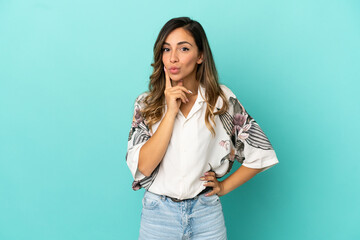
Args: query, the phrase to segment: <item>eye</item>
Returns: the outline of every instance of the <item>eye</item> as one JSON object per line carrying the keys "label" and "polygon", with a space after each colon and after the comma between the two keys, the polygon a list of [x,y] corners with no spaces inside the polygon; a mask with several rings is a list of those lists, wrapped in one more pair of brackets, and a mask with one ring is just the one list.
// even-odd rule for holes
{"label": "eye", "polygon": [[185,47],[181,48],[183,51],[189,51],[189,48]]}
{"label": "eye", "polygon": [[168,48],[162,48],[163,53],[164,52],[170,49]]}

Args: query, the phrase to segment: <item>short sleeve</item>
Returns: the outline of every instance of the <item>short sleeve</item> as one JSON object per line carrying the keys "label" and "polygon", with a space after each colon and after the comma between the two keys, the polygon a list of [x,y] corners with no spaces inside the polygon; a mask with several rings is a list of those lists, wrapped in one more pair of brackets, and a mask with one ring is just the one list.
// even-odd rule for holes
{"label": "short sleeve", "polygon": [[128,138],[128,144],[126,156],[126,162],[129,168],[134,179],[133,186],[133,190],[137,190],[141,188],[139,182],[147,177],[141,173],[138,168],[139,154],[141,148],[151,136],[149,129],[142,116],[140,112],[142,108],[142,102],[145,97],[145,94],[141,94],[135,101],[134,108],[133,119],[131,127]]}
{"label": "short sleeve", "polygon": [[234,158],[243,165],[248,168],[263,169],[259,172],[263,172],[266,170],[279,163],[276,154],[270,141],[257,122],[249,114],[232,91],[223,85],[221,86],[229,100],[229,114],[232,120],[231,127],[231,141],[235,151],[235,155]]}

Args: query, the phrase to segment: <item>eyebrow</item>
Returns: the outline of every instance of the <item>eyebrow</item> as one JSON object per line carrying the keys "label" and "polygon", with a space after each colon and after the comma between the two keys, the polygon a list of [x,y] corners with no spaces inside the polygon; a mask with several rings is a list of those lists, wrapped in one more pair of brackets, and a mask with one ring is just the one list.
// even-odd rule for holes
{"label": "eyebrow", "polygon": [[[178,42],[177,45],[185,44],[186,43],[192,46],[193,45],[186,41],[180,41],[182,42]],[[164,45],[171,45],[169,43],[165,42],[164,41]]]}

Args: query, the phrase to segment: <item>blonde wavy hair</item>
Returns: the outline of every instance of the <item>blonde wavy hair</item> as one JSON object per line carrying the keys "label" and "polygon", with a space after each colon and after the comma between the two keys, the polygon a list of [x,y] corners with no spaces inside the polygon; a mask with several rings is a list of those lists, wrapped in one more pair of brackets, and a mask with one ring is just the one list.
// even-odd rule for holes
{"label": "blonde wavy hair", "polygon": [[[153,72],[150,76],[149,89],[149,93],[144,100],[145,106],[141,112],[148,125],[150,130],[155,123],[161,120],[165,110],[165,97],[164,93],[165,89],[165,80],[164,65],[162,61],[162,48],[166,38],[172,31],[178,28],[182,28],[192,35],[199,50],[199,53],[203,53],[203,62],[197,65],[196,80],[200,82],[205,88],[205,101],[207,105],[205,116],[205,122],[206,126],[214,137],[215,135],[215,131],[209,120],[215,125],[214,116],[225,113],[228,109],[228,103],[224,93],[220,87],[218,80],[218,75],[212,54],[204,29],[198,22],[187,17],[172,18],[162,27],[154,45],[154,61],[151,65],[153,68]],[[216,102],[219,96],[223,99],[223,105],[221,109],[215,112],[214,111]]]}

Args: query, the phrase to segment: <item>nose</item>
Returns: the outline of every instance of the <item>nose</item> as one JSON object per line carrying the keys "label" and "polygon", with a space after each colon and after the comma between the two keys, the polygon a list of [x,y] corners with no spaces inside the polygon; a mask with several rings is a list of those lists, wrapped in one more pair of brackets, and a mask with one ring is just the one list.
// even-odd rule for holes
{"label": "nose", "polygon": [[178,61],[178,59],[176,51],[171,51],[170,58],[170,62],[173,63],[177,61]]}

